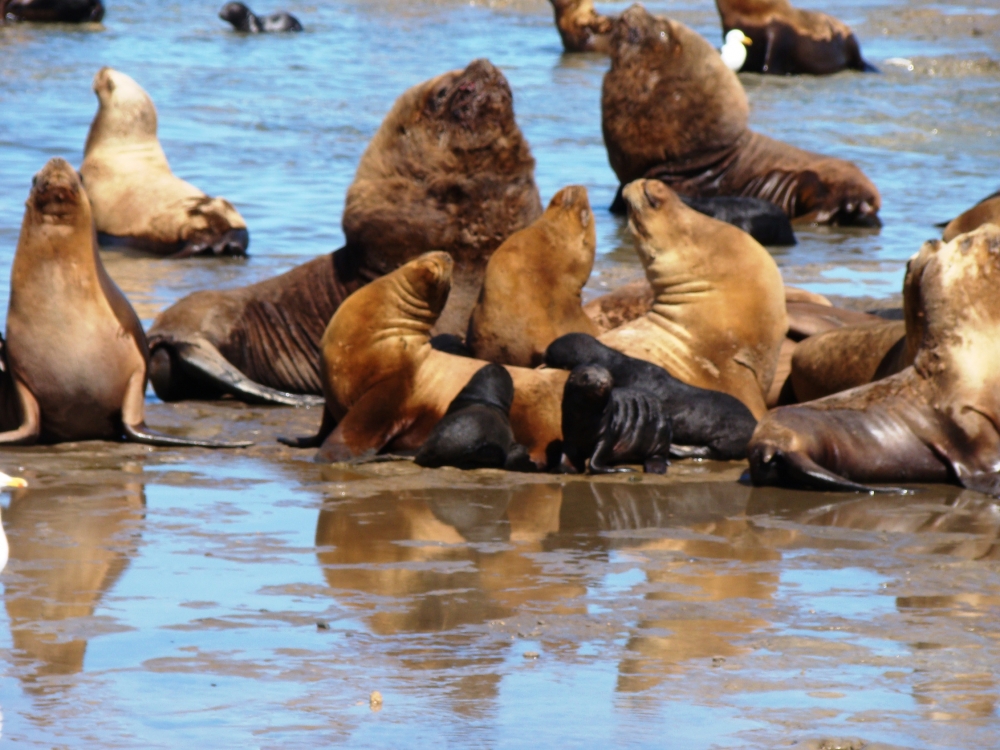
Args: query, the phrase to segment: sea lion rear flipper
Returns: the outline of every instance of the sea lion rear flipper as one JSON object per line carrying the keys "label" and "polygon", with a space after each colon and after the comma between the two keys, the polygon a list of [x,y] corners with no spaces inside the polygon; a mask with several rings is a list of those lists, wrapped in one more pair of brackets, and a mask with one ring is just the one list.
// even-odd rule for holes
{"label": "sea lion rear flipper", "polygon": [[123,424],[123,430],[127,441],[156,446],[193,447],[216,448],[241,448],[253,445],[253,441],[234,441],[236,442],[191,439],[176,437],[149,430],[144,423],[141,422],[135,425]]}
{"label": "sea lion rear flipper", "polygon": [[13,381],[16,390],[21,421],[20,425],[15,429],[0,433],[0,444],[7,445],[31,445],[36,443],[41,433],[40,408],[36,399],[26,385],[14,376]]}
{"label": "sea lion rear flipper", "polygon": [[807,489],[819,491],[831,491],[877,493],[906,493],[905,489],[888,487],[874,487],[857,483],[840,476],[818,464],[805,454],[799,451],[786,451],[776,448],[764,467],[756,466],[757,461],[751,460],[751,479],[754,485],[772,484],[794,488]]}

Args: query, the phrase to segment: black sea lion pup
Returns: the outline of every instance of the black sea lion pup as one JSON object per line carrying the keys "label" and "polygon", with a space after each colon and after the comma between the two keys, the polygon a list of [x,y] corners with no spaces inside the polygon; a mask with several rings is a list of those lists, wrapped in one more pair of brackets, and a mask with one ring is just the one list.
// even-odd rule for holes
{"label": "black sea lion pup", "polygon": [[489,364],[478,370],[451,403],[445,415],[432,431],[415,456],[415,463],[427,467],[455,466],[462,469],[495,468],[523,471],[537,470],[525,448],[515,441],[509,419],[509,413],[514,397],[514,383],[504,366]]}
{"label": "black sea lion pup", "polygon": [[[733,225],[744,231],[762,245],[769,246],[789,246],[797,243],[790,221],[787,215],[780,207],[769,201],[757,198],[730,196],[718,196],[707,198],[699,198],[679,195],[680,199],[690,208],[713,218]],[[625,210],[624,199],[622,199],[621,210]]]}
{"label": "black sea lion pup", "polygon": [[256,16],[245,4],[238,2],[230,2],[223,6],[219,13],[220,18],[230,23],[236,31],[248,33],[299,32],[304,29],[300,22],[293,16],[286,12],[280,12],[262,17]]}
{"label": "black sea lion pup", "polygon": [[104,18],[105,10],[101,0],[8,0],[4,2],[0,0],[0,25],[6,20],[45,23],[98,23]]}
{"label": "black sea lion pup", "polygon": [[586,364],[598,365],[610,372],[615,387],[643,390],[660,400],[667,408],[672,420],[672,444],[670,454],[676,457],[707,457],[722,460],[743,459],[747,454],[747,445],[757,423],[748,408],[736,398],[725,393],[690,386],[671,376],[665,369],[646,361],[630,357],[608,347],[587,334],[567,334],[554,341],[545,352],[545,364],[550,367],[571,370]]}
{"label": "black sea lion pup", "polygon": [[0,434],[0,444],[26,444],[94,439],[125,439],[155,445],[218,447],[242,447],[251,443],[224,443],[184,439],[153,433],[143,424],[148,354],[143,328],[130,304],[107,274],[97,252],[90,202],[75,170],[63,159],[53,158],[34,178],[11,271],[6,354],[19,402],[20,426]]}
{"label": "black sea lion pup", "polygon": [[576,471],[598,474],[630,471],[616,464],[643,463],[646,472],[666,474],[671,443],[671,419],[665,404],[644,390],[616,387],[610,371],[598,365],[581,365],[573,370],[565,385],[562,409],[563,452]]}

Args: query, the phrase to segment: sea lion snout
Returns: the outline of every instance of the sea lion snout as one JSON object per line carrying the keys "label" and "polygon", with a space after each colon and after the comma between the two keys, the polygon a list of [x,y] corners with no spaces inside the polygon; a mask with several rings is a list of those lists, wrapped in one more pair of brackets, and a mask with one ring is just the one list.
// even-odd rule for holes
{"label": "sea lion snout", "polygon": [[448,110],[452,119],[470,125],[479,119],[512,113],[512,94],[505,78],[488,60],[482,58],[472,61],[456,80],[449,98]]}
{"label": "sea lion snout", "polygon": [[41,213],[63,217],[77,206],[82,186],[78,175],[71,165],[63,159],[54,156],[33,178],[29,204]]}
{"label": "sea lion snout", "polygon": [[573,369],[566,384],[567,389],[577,394],[577,398],[582,398],[589,402],[600,403],[606,402],[614,385],[613,379],[610,372],[605,368],[598,365],[580,365]]}

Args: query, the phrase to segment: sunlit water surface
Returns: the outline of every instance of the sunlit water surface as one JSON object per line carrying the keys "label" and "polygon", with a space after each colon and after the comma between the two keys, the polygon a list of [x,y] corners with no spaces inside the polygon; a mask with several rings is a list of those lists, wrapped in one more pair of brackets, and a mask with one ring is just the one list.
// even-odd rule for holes
{"label": "sunlit water surface", "polygon": [[[170,407],[153,402],[149,422],[233,436],[254,433],[262,447],[238,456],[96,444],[3,452],[0,469],[22,471],[33,484],[3,507],[12,558],[3,578],[5,607],[0,617],[2,737],[29,747],[309,747],[341,742],[364,747],[523,747],[528,746],[811,747],[836,736],[901,747],[990,747],[1000,734],[998,507],[984,497],[941,487],[904,498],[861,498],[751,489],[735,483],[742,466],[675,465],[668,480],[518,483],[503,475],[421,471],[395,463],[348,474],[310,464],[308,453],[274,448],[273,435],[312,429],[318,414],[211,404]],[[485,56],[511,81],[518,120],[532,147],[543,201],[567,183],[585,184],[597,214],[599,259],[588,295],[640,274],[624,224],[605,211],[617,186],[601,140],[599,99],[606,57],[563,55],[547,3],[376,2],[289,6],[308,28],[301,35],[246,38],[230,33],[209,3],[112,2],[103,29],[8,27],[0,30],[0,305],[5,310],[9,268],[32,175],[53,155],[78,163],[96,101],[89,84],[98,67],[109,64],[136,78],[157,102],[162,143],[176,174],[235,203],[251,227],[251,259],[166,261],[105,252],[105,263],[147,324],[162,308],[195,289],[238,285],[265,278],[342,244],[339,216],[359,156],[396,96],[417,82]],[[785,79],[744,76],[754,129],[809,149],[854,160],[880,187],[882,230],[798,229],[799,245],[774,252],[787,281],[831,295],[887,300],[898,295],[906,259],[945,221],[1000,186],[1000,20],[995,9],[951,3],[850,1],[827,7],[859,32],[865,54],[884,74]],[[716,12],[707,1],[648,4],[721,42]],[[380,711],[368,705],[373,689],[385,697]],[[909,58],[913,67],[884,64],[891,57]]]}

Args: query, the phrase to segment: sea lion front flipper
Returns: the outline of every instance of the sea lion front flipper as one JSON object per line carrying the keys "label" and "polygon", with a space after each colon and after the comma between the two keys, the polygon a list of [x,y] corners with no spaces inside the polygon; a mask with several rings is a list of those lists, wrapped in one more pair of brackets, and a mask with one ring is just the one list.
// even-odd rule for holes
{"label": "sea lion front flipper", "polygon": [[399,415],[404,412],[403,403],[407,397],[409,389],[395,379],[389,379],[366,391],[349,410],[333,431],[325,439],[315,457],[314,461],[336,463],[350,461],[368,453],[377,454],[396,436],[406,431],[412,424],[414,418],[400,419]]}
{"label": "sea lion front flipper", "polygon": [[328,409],[324,408],[321,424],[318,432],[314,435],[299,437],[290,437],[278,436],[277,441],[285,445],[296,448],[319,448],[337,425],[337,421],[333,418]]}
{"label": "sea lion front flipper", "polygon": [[7,445],[31,445],[37,442],[41,433],[40,408],[36,399],[27,386],[15,377],[13,379],[18,398],[21,417],[21,423],[16,429],[0,433],[0,444]]}
{"label": "sea lion front flipper", "polygon": [[605,464],[605,461],[613,457],[615,445],[601,437],[599,439],[589,463],[589,473],[594,474],[627,473],[635,471],[632,468],[620,466],[612,466]]}

